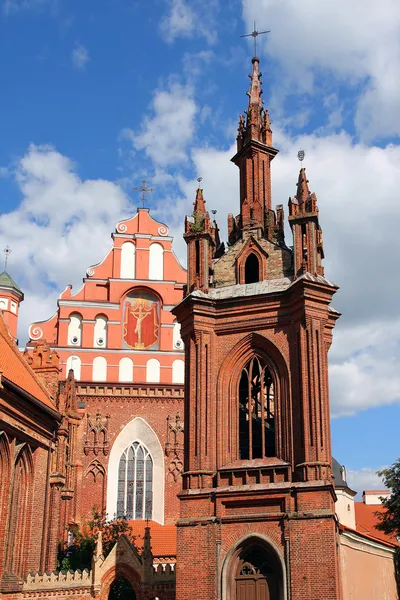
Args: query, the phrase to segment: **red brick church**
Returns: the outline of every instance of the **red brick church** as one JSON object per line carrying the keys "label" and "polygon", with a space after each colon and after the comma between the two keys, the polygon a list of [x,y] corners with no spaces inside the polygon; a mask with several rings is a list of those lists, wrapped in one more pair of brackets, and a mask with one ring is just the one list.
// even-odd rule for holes
{"label": "red brick church", "polygon": [[[69,285],[60,295],[55,314],[45,322],[32,323],[24,355],[16,347],[18,311],[24,295],[6,271],[0,275],[0,469],[0,596],[11,600],[61,598],[113,598],[113,587],[121,578],[128,583],[132,600],[336,600],[397,598],[393,559],[397,541],[381,537],[367,525],[341,470],[331,454],[328,378],[328,353],[338,312],[330,305],[338,286],[325,278],[322,262],[324,254],[317,199],[310,191],[304,168],[300,172],[295,196],[289,199],[289,221],[294,245],[285,242],[283,205],[273,207],[271,193],[271,163],[279,151],[274,148],[268,111],[263,109],[258,58],[253,58],[247,117],[240,116],[236,154],[232,159],[240,171],[239,215],[228,215],[228,248],[220,242],[218,225],[208,215],[202,190],[198,188],[192,214],[186,217],[184,236],[187,246],[187,272],[182,268],[173,252],[169,230],[142,207],[134,216],[116,225],[111,250],[102,262],[87,269],[82,288],[73,293]],[[108,555],[104,554],[100,534],[90,571],[57,571],[57,546],[71,541],[95,505],[113,519],[128,518],[137,537],[134,545],[123,535]]]}

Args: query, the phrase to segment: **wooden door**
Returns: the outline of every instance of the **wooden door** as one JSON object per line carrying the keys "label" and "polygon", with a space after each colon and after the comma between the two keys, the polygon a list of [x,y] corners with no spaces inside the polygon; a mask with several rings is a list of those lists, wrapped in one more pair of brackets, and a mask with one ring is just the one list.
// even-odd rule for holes
{"label": "wooden door", "polygon": [[236,600],[276,600],[275,594],[270,592],[275,587],[272,580],[272,577],[263,569],[258,568],[249,562],[242,562],[238,571],[236,579]]}

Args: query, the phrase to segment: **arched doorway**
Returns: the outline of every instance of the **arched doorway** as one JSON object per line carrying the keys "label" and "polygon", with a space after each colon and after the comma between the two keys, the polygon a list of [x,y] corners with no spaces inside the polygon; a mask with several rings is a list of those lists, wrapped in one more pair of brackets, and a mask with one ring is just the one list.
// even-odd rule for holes
{"label": "arched doorway", "polygon": [[108,598],[108,600],[136,600],[136,595],[134,590],[132,586],[128,580],[125,577],[121,576],[114,580],[110,587]]}
{"label": "arched doorway", "polygon": [[242,553],[238,563],[235,580],[236,596],[236,600],[278,600],[277,577],[265,551],[260,546],[255,546]]}
{"label": "arched doorway", "polygon": [[225,559],[222,574],[222,600],[286,600],[286,589],[284,560],[275,544],[262,536],[250,535],[241,540],[236,547],[232,548]]}

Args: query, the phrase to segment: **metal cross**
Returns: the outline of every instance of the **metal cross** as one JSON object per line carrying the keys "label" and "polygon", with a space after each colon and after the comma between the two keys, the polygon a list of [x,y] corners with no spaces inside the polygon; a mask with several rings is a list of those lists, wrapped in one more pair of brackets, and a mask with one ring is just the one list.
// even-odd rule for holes
{"label": "metal cross", "polygon": [[200,189],[201,182],[203,179],[202,177],[198,177],[197,179],[198,185],[198,189]]}
{"label": "metal cross", "polygon": [[8,259],[12,251],[10,246],[8,244],[3,250],[5,258],[4,261],[4,270],[8,269],[7,268]]}
{"label": "metal cross", "polygon": [[256,30],[256,23],[254,20],[254,29],[252,33],[243,35],[239,37],[245,38],[243,37],[253,37],[254,39],[254,57],[257,57],[257,37],[260,35],[265,34],[270,32],[270,30],[262,31],[260,32]]}
{"label": "metal cross", "polygon": [[298,159],[301,163],[301,167],[302,167],[304,158],[305,158],[305,151],[302,149],[300,149],[297,154]]}
{"label": "metal cross", "polygon": [[136,187],[132,188],[135,190],[141,191],[141,194],[142,208],[145,208],[146,193],[148,192],[152,192],[155,190],[152,188],[148,188],[147,186],[147,182],[146,180],[142,180],[142,184],[140,187]]}

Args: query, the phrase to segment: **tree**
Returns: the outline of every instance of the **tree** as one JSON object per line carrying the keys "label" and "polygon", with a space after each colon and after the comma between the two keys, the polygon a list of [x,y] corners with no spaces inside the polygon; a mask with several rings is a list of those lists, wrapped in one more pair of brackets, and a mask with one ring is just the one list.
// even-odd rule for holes
{"label": "tree", "polygon": [[120,519],[112,521],[108,521],[105,514],[99,511],[97,506],[92,509],[92,516],[88,521],[83,523],[79,529],[74,533],[74,544],[69,546],[65,544],[60,545],[58,556],[58,568],[63,570],[90,569],[99,530],[102,534],[102,544],[104,558],[108,555],[114,545],[122,534],[126,535],[133,544],[136,538],[132,533],[132,529],[129,523],[126,519]]}
{"label": "tree", "polygon": [[388,468],[378,472],[377,474],[382,478],[385,485],[391,492],[389,498],[381,498],[382,506],[387,510],[375,513],[379,521],[380,521],[376,527],[379,530],[389,535],[400,536],[400,457]]}

